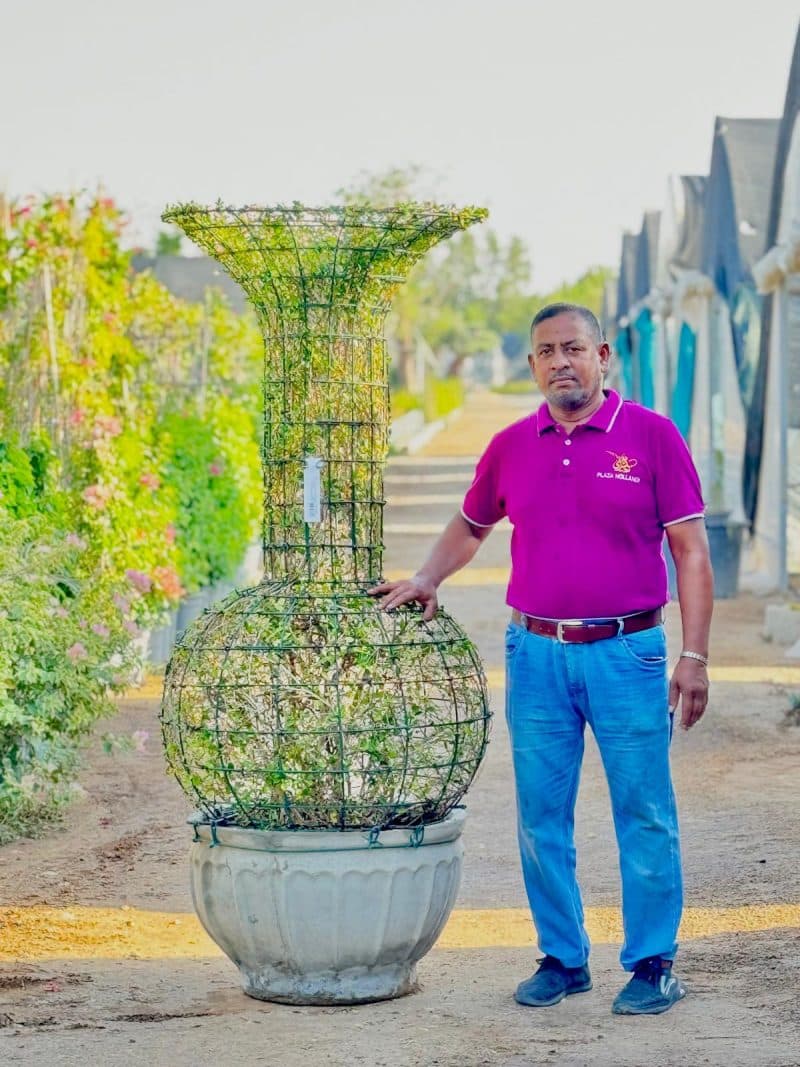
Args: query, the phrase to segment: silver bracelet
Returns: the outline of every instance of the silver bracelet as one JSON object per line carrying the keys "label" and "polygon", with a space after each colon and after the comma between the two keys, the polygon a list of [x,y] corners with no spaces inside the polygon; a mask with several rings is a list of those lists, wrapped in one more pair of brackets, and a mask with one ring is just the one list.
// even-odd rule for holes
{"label": "silver bracelet", "polygon": [[705,666],[708,666],[708,657],[693,651],[683,650],[680,654],[680,658],[688,658],[696,660],[700,662]]}

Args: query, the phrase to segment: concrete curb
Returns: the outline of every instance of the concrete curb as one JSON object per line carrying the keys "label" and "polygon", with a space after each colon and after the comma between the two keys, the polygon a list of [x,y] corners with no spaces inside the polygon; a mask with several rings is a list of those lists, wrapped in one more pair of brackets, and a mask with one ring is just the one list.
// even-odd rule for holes
{"label": "concrete curb", "polygon": [[417,453],[443,430],[462,414],[464,407],[458,407],[441,418],[425,424],[418,432],[399,445],[395,446],[395,454],[402,454],[413,455]]}

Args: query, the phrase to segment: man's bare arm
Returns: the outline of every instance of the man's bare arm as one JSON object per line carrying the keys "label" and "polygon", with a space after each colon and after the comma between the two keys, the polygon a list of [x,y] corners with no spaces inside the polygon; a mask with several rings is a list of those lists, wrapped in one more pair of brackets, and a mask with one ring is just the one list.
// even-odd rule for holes
{"label": "man's bare arm", "polygon": [[467,521],[459,511],[451,520],[433,546],[429,555],[418,571],[411,578],[381,583],[369,591],[371,595],[378,595],[382,597],[380,604],[382,610],[390,610],[410,601],[417,601],[424,606],[423,619],[432,619],[438,607],[437,589],[443,580],[470,562],[481,543],[491,531],[491,527],[478,527]]}
{"label": "man's bare arm", "polygon": [[[675,562],[683,635],[683,649],[708,657],[709,634],[713,605],[713,577],[704,520],[697,518],[666,527],[670,549]],[[669,699],[671,707],[677,707],[679,698],[681,703],[681,726],[687,730],[700,719],[706,708],[708,697],[708,678],[705,666],[698,659],[680,658],[671,678]]]}

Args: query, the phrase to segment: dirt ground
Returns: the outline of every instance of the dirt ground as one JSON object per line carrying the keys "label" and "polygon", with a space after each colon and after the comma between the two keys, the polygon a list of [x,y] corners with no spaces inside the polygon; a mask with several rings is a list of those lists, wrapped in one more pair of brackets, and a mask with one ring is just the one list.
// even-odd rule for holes
{"label": "dirt ground", "polygon": [[[420,991],[400,1000],[352,1008],[297,1008],[257,1002],[241,994],[233,965],[196,940],[187,877],[188,803],[165,771],[158,738],[158,681],[120,701],[117,719],[100,725],[119,734],[148,731],[143,750],[106,755],[97,739],[88,750],[80,781],[83,792],[62,825],[44,837],[0,847],[0,1064],[102,1067],[143,1064],[176,1067],[244,1062],[281,1067],[315,1067],[320,1064],[378,1067],[527,1067],[531,1065],[702,1065],[798,1067],[800,1058],[800,889],[797,876],[800,835],[800,729],[786,716],[800,683],[787,678],[784,651],[761,638],[765,601],[746,597],[717,603],[711,654],[717,675],[707,716],[692,733],[676,732],[672,756],[682,823],[688,913],[679,962],[691,995],[666,1016],[634,1019],[612,1017],[609,1004],[625,979],[617,962],[619,935],[602,917],[619,904],[617,863],[607,794],[596,752],[589,744],[577,814],[580,876],[594,935],[592,991],[549,1009],[523,1009],[512,1001],[513,988],[536,966],[516,852],[509,755],[499,687],[492,691],[495,720],[487,761],[469,795],[465,869],[456,910],[461,917],[475,911],[476,938],[445,938],[419,965]],[[503,587],[493,582],[451,586],[442,599],[476,641],[490,672],[502,665]],[[430,536],[390,539],[388,563],[401,570],[413,565]],[[156,913],[171,930],[172,952],[139,936],[142,912]],[[763,668],[759,680],[774,666],[783,682],[724,680],[742,666]],[[500,565],[505,548],[499,538],[480,566]],[[679,645],[678,614],[669,609],[670,650]],[[91,926],[90,915],[111,925]]]}

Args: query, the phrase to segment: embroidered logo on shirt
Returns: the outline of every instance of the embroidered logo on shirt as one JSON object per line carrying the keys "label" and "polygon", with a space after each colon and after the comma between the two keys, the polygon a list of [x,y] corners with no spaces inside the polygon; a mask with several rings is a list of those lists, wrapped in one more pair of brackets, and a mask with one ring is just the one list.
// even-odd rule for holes
{"label": "embroidered logo on shirt", "polygon": [[634,458],[630,458],[624,454],[618,454],[607,449],[609,455],[614,456],[613,471],[624,474],[630,474],[634,467],[638,465],[638,460]]}
{"label": "embroidered logo on shirt", "polygon": [[613,451],[607,450],[608,454],[614,457],[614,461],[612,467],[612,472],[607,472],[597,471],[597,477],[602,478],[609,478],[636,483],[641,481],[640,477],[636,476],[631,473],[638,464],[638,460],[625,454],[619,454]]}

